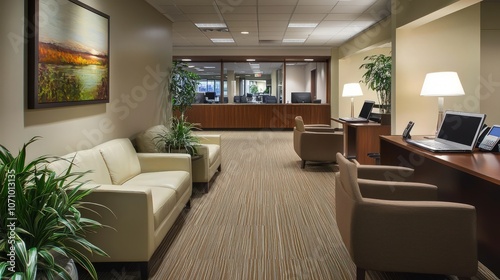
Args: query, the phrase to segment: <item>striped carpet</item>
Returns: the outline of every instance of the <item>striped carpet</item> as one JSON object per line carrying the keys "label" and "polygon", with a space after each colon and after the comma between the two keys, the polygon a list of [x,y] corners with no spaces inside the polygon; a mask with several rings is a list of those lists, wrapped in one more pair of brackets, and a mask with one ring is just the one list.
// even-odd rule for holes
{"label": "striped carpet", "polygon": [[[294,151],[291,131],[222,131],[209,133],[222,135],[222,172],[216,175],[208,194],[202,193],[202,188],[195,187],[191,210],[183,212],[153,257],[150,264],[150,279],[158,280],[171,279],[179,280],[206,279],[354,279],[355,268],[342,242],[336,226],[334,200],[334,165],[311,165],[302,170],[300,166],[300,160]],[[121,267],[99,268],[100,279],[138,279],[137,268],[131,265]],[[378,280],[395,279],[456,279],[452,277],[429,275],[385,273],[369,271],[366,279]],[[479,272],[475,279],[498,279],[481,264]]]}

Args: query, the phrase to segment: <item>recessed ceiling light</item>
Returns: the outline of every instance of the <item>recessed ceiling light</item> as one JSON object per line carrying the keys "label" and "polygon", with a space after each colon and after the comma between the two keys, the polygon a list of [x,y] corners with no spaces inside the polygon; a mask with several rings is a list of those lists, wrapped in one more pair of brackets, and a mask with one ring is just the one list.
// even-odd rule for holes
{"label": "recessed ceiling light", "polygon": [[311,58],[305,58],[304,61],[310,61],[308,62],[313,61],[315,60]]}
{"label": "recessed ceiling light", "polygon": [[319,24],[315,23],[289,23],[288,27],[293,28],[314,28]]}
{"label": "recessed ceiling light", "polygon": [[250,33],[247,31],[241,31],[241,34],[247,35]]}
{"label": "recessed ceiling light", "polygon": [[211,41],[215,43],[234,43],[234,39],[230,38],[212,38]]}
{"label": "recessed ceiling light", "polygon": [[215,69],[215,66],[204,66],[205,69]]}
{"label": "recessed ceiling light", "polygon": [[249,58],[247,59],[246,60],[246,61],[251,62],[255,61],[255,59]]}
{"label": "recessed ceiling light", "polygon": [[194,68],[196,66],[192,65],[189,65],[188,68]]}
{"label": "recessed ceiling light", "polygon": [[195,23],[195,25],[199,28],[227,28],[227,25],[224,23]]}
{"label": "recessed ceiling light", "polygon": [[192,60],[188,58],[184,58],[182,59],[181,60],[181,61],[185,62],[189,62]]}
{"label": "recessed ceiling light", "polygon": [[302,43],[306,41],[306,39],[283,39],[283,41],[281,42],[286,43]]}

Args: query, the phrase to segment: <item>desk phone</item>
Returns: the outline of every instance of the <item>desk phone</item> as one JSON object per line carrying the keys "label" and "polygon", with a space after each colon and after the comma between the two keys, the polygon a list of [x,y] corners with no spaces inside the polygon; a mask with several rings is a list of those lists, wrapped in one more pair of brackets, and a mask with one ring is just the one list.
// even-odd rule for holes
{"label": "desk phone", "polygon": [[499,147],[497,146],[500,140],[500,125],[493,125],[488,132],[488,133],[483,139],[479,145],[479,149],[486,151],[499,151]]}

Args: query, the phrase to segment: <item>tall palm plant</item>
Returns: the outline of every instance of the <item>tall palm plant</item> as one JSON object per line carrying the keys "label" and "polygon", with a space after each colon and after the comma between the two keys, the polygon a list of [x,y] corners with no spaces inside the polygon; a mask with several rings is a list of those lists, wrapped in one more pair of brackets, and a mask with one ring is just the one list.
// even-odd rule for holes
{"label": "tall palm plant", "polygon": [[46,168],[47,164],[57,159],[45,156],[39,157],[31,161],[26,160],[28,146],[38,139],[35,137],[25,144],[19,152],[17,156],[13,156],[8,149],[0,144],[0,275],[0,279],[7,277],[14,279],[38,279],[42,277],[49,279],[72,279],[64,267],[56,261],[59,256],[72,259],[86,269],[93,279],[97,279],[97,274],[91,262],[81,251],[82,249],[105,256],[105,252],[86,240],[85,234],[103,226],[96,221],[83,217],[80,210],[86,207],[86,203],[81,200],[90,193],[93,189],[83,189],[84,184],[81,180],[85,173],[71,172],[71,165],[65,173],[60,175]]}
{"label": "tall palm plant", "polygon": [[368,62],[362,64],[359,68],[363,68],[367,71],[363,74],[361,82],[366,84],[369,88],[377,93],[377,98],[383,112],[387,112],[390,110],[391,98],[391,82],[392,60],[391,56],[389,56],[382,54],[367,56],[363,59]]}
{"label": "tall palm plant", "polygon": [[191,107],[195,100],[198,81],[200,79],[199,75],[193,72],[189,71],[186,63],[178,62],[174,62],[169,81],[169,90],[172,97],[172,109],[180,114],[177,118],[172,118],[169,129],[165,134],[158,135],[155,139],[157,141],[155,145],[163,145],[167,152],[177,152],[183,150],[193,156],[197,154],[196,146],[199,142],[199,139],[191,131],[196,127],[187,121],[185,114],[186,110]]}

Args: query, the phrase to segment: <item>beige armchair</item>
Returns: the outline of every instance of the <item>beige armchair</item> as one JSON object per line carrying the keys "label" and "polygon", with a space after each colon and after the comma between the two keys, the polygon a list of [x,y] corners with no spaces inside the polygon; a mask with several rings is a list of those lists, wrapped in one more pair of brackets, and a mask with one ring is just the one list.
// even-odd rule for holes
{"label": "beige armchair", "polygon": [[[365,270],[453,275],[460,277],[471,277],[476,275],[478,267],[476,231],[476,212],[473,206],[458,203],[433,201],[437,198],[437,186],[418,183],[385,182],[358,178],[358,166],[338,153],[337,158],[340,172],[336,174],[336,217],[339,230],[345,245],[357,269],[357,280],[365,279]],[[370,189],[369,199],[364,190]]]}
{"label": "beige armchair", "polygon": [[294,137],[294,149],[297,154],[302,160],[301,168],[305,168],[306,161],[321,162],[336,162],[336,152],[343,152],[343,133],[337,129],[321,127],[322,128],[305,127],[302,117],[298,116],[295,118]]}

